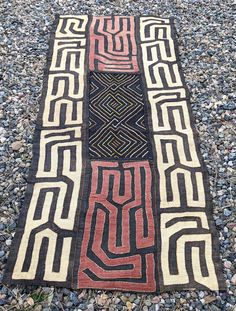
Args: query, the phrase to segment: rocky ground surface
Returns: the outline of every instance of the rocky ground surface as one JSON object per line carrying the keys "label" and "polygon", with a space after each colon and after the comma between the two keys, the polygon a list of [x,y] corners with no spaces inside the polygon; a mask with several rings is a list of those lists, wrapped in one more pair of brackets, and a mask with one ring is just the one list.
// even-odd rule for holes
{"label": "rocky ground surface", "polygon": [[210,310],[214,311],[227,310],[236,310],[236,184],[236,97],[235,78],[236,50],[234,33],[236,1],[230,0],[218,1],[214,0],[202,1],[197,0],[161,1],[154,0],[140,1],[118,0],[114,1],[92,0],[85,1],[73,0],[5,0],[1,1],[0,43],[0,203],[0,282],[17,223],[19,213],[25,193],[27,177],[32,155],[32,141],[42,85],[43,74],[48,46],[49,34],[55,13],[72,14],[91,13],[96,15],[123,14],[131,15],[150,14],[175,17],[182,64],[187,84],[191,91],[192,108],[201,142],[201,151],[207,166],[210,178],[210,187],[214,202],[214,217],[218,230],[227,289],[224,293],[200,291],[186,291],[165,293],[161,295],[144,295],[116,292],[108,292],[91,290],[75,291],[64,289],[42,287],[0,286],[0,310],[78,310],[144,310]]}

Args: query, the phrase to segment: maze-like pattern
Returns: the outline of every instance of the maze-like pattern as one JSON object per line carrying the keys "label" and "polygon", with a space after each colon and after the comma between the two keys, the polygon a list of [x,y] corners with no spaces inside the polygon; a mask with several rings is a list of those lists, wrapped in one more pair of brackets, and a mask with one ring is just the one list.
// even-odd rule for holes
{"label": "maze-like pattern", "polygon": [[81,133],[83,100],[85,83],[85,63],[86,41],[85,33],[88,16],[68,17],[62,16],[59,20],[56,31],[48,77],[46,94],[42,104],[43,108],[39,120],[41,124],[37,151],[35,155],[38,159],[35,176],[31,189],[28,194],[29,199],[25,226],[19,240],[19,247],[13,271],[12,279],[18,279],[60,282],[68,282],[69,266],[72,247],[75,235],[74,230],[76,212],[78,208],[78,201],[80,189],[82,165],[82,137]]}
{"label": "maze-like pattern", "polygon": [[164,285],[171,286],[183,284],[191,289],[194,281],[212,290],[216,290],[218,287],[218,283],[212,258],[212,237],[210,232],[206,214],[202,212],[183,212],[181,213],[162,213],[160,221],[161,235],[161,243],[162,247],[161,256],[163,280]]}
{"label": "maze-like pattern", "polygon": [[91,158],[108,158],[113,159],[117,158],[140,159],[146,159],[150,158],[150,144],[148,140],[148,135],[145,122],[143,93],[142,93],[139,75],[125,74],[117,74],[97,73],[93,72],[90,76],[89,111],[89,152]]}
{"label": "maze-like pattern", "polygon": [[181,286],[186,288],[204,286],[214,290],[218,290],[218,283],[215,269],[212,239],[205,211],[207,202],[202,168],[196,148],[195,136],[190,119],[186,90],[181,79],[174,42],[174,30],[170,20],[154,17],[140,17],[140,33],[143,67],[150,109],[158,175],[157,191],[159,207],[161,242],[161,271],[163,282],[160,286],[162,290],[174,288]]}
{"label": "maze-like pattern", "polygon": [[137,59],[137,49],[135,37],[135,20],[133,16],[101,16],[99,17],[93,17],[92,20],[90,30],[90,54],[89,58],[90,66],[90,70],[95,70],[109,72],[109,71],[116,72],[137,72],[139,69]]}
{"label": "maze-like pattern", "polygon": [[155,272],[154,251],[155,235],[151,193],[152,177],[149,163],[147,161],[133,162],[117,162],[91,161],[92,168],[91,189],[89,197],[89,204],[85,220],[84,237],[83,237],[79,270],[78,285],[91,288],[113,288],[137,291],[152,291],[156,289]]}

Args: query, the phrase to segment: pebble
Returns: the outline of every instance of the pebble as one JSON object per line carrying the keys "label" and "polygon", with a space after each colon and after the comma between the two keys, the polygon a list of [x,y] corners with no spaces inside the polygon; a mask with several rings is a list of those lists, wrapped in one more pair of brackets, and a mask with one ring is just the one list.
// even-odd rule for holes
{"label": "pebble", "polygon": [[87,304],[83,303],[84,304],[79,304],[79,306],[78,307],[82,310],[86,310],[87,308]]}
{"label": "pebble", "polygon": [[231,279],[231,283],[234,285],[236,285],[236,275],[235,273]]}
{"label": "pebble", "polygon": [[33,297],[28,297],[26,301],[29,306],[33,306],[35,302],[34,301],[32,298]]}
{"label": "pebble", "polygon": [[218,218],[217,220],[216,218],[216,224],[217,226],[221,226],[223,223],[222,219]]}
{"label": "pebble", "polygon": [[226,209],[224,209],[224,212],[223,212],[226,217],[230,216],[232,213],[230,210]]}
{"label": "pebble", "polygon": [[204,304],[208,304],[216,300],[217,298],[214,296],[209,296],[211,295],[207,296],[206,295]]}
{"label": "pebble", "polygon": [[136,295],[135,294],[131,294],[129,298],[130,303],[131,302],[134,302],[135,298],[136,300]]}
{"label": "pebble", "polygon": [[20,150],[22,146],[22,142],[18,141],[16,141],[11,144],[12,150],[16,151]]}
{"label": "pebble", "polygon": [[94,305],[92,304],[88,304],[87,309],[87,311],[94,311]]}
{"label": "pebble", "polygon": [[155,304],[159,303],[160,299],[158,296],[155,296],[154,298],[153,296],[152,303]]}
{"label": "pebble", "polygon": [[140,299],[138,298],[137,297],[134,301],[135,304],[138,305],[140,304]]}
{"label": "pebble", "polygon": [[132,310],[132,303],[129,301],[127,301],[126,304],[126,306],[129,311]]}
{"label": "pebble", "polygon": [[7,239],[9,240],[5,240],[7,241],[5,242],[7,246],[10,246],[12,244],[12,240],[11,239]]}
{"label": "pebble", "polygon": [[144,304],[147,306],[151,306],[152,304],[153,303],[149,300],[145,300]]}
{"label": "pebble", "polygon": [[202,299],[205,295],[206,294],[202,291],[200,291],[199,294],[199,298],[201,298]]}
{"label": "pebble", "polygon": [[230,269],[232,267],[232,263],[231,262],[227,260],[227,261],[224,262],[224,266],[226,269]]}

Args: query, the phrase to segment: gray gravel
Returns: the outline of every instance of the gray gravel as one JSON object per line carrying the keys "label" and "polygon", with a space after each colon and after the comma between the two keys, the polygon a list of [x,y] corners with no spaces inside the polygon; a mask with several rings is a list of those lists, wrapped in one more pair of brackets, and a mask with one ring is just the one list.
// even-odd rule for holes
{"label": "gray gravel", "polygon": [[224,263],[224,272],[228,289],[226,293],[199,291],[188,291],[165,293],[160,296],[140,295],[117,292],[108,292],[91,290],[75,291],[64,289],[41,287],[0,286],[0,310],[78,310],[153,310],[210,310],[214,311],[227,310],[236,311],[236,166],[236,107],[235,76],[236,52],[234,32],[236,2],[232,0],[216,1],[183,0],[175,1],[138,1],[118,0],[114,1],[92,0],[88,1],[68,0],[3,0],[0,5],[1,9],[0,38],[0,150],[0,282],[14,233],[19,213],[25,193],[27,176],[32,156],[32,141],[42,84],[49,34],[55,13],[72,14],[91,13],[96,15],[123,14],[132,15],[153,14],[165,17],[172,16],[176,18],[182,64],[187,84],[191,91],[192,107],[201,142],[201,151],[209,171],[211,192],[214,199],[214,217],[219,233],[222,259]]}

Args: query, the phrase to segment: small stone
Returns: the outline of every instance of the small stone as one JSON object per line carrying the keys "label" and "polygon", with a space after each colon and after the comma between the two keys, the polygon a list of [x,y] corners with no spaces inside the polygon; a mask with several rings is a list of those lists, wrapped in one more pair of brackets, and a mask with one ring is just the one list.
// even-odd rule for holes
{"label": "small stone", "polygon": [[229,155],[229,160],[234,161],[232,160],[236,160],[236,152],[231,152]]}
{"label": "small stone", "polygon": [[135,298],[136,300],[136,295],[135,294],[131,294],[129,298],[130,303],[131,302],[134,302]]}
{"label": "small stone", "polygon": [[128,311],[131,311],[132,309],[132,303],[129,301],[127,301],[126,304]]}
{"label": "small stone", "polygon": [[236,227],[236,223],[232,222],[228,223],[227,222],[227,227],[230,229],[234,229],[232,228]]}
{"label": "small stone", "polygon": [[74,303],[72,304],[77,305],[79,303],[78,296],[73,292],[71,292],[69,298],[70,296],[70,300]]}
{"label": "small stone", "polygon": [[137,305],[141,304],[140,303],[140,299],[138,298],[134,300],[134,303]]}
{"label": "small stone", "polygon": [[[7,304],[6,303],[6,301],[2,299],[0,299],[0,306]],[[4,310],[4,309],[3,308],[3,310]]]}
{"label": "small stone", "polygon": [[226,110],[232,110],[236,109],[236,104],[233,102],[227,102],[229,103],[225,103],[223,106],[223,109]]}
{"label": "small stone", "polygon": [[200,291],[199,294],[199,298],[202,299],[205,295],[206,294],[202,291]]}
{"label": "small stone", "polygon": [[105,294],[102,294],[101,297],[104,301],[105,300],[109,298],[109,296]]}
{"label": "small stone", "polygon": [[208,304],[216,300],[217,298],[214,296],[209,295],[207,296],[206,296],[204,300],[205,300],[205,304]]}
{"label": "small stone", "polygon": [[87,310],[87,304],[86,303],[82,303],[81,305],[80,303],[78,307],[82,310]]}
{"label": "small stone", "polygon": [[[17,304],[17,300],[16,299],[12,299],[11,304],[12,305],[16,305]],[[34,308],[34,310],[35,310],[35,309]]]}
{"label": "small stone", "polygon": [[227,260],[227,261],[224,262],[224,266],[226,269],[230,269],[232,267],[232,263],[231,262]]}
{"label": "small stone", "polygon": [[123,310],[123,306],[121,304],[117,304],[119,305],[116,305],[116,309],[120,311]]}
{"label": "small stone", "polygon": [[127,303],[125,302],[129,299],[125,296],[123,294],[120,298],[125,305]]}
{"label": "small stone", "polygon": [[226,217],[230,216],[232,213],[230,210],[226,209],[224,209],[224,212],[223,212]]}
{"label": "small stone", "polygon": [[34,305],[34,301],[32,297],[28,297],[27,300],[26,300],[29,306],[33,306]]}
{"label": "small stone", "polygon": [[162,297],[165,299],[169,298],[169,294],[168,293],[164,293],[163,292]]}
{"label": "small stone", "polygon": [[0,258],[4,256],[5,254],[6,253],[2,250],[0,250]]}
{"label": "small stone", "polygon": [[147,301],[144,301],[144,304],[147,306],[151,306],[152,304],[153,303],[149,300],[145,300]]}
{"label": "small stone", "polygon": [[79,299],[81,299],[85,297],[85,290],[83,290],[78,296]]}
{"label": "small stone", "polygon": [[10,246],[12,244],[12,240],[11,239],[7,239],[5,242],[7,246]]}
{"label": "small stone", "polygon": [[156,297],[153,297],[152,302],[154,304],[156,304],[160,302],[160,298],[158,296],[154,296]]}
{"label": "small stone", "polygon": [[234,285],[236,285],[236,275],[235,273],[231,279],[231,283]]}
{"label": "small stone", "polygon": [[120,303],[121,300],[117,297],[116,297],[114,301],[115,305],[116,304]]}
{"label": "small stone", "polygon": [[100,297],[97,299],[97,304],[103,306],[106,302],[106,300],[105,300]]}
{"label": "small stone", "polygon": [[87,311],[94,311],[94,307],[93,304],[88,304],[87,309]]}
{"label": "small stone", "polygon": [[21,141],[16,141],[12,143],[11,146],[14,151],[18,151],[22,146],[23,145]]}
{"label": "small stone", "polygon": [[74,304],[70,301],[69,301],[65,303],[65,306],[69,308],[71,308],[73,305]]}
{"label": "small stone", "polygon": [[216,218],[216,222],[215,220],[217,226],[221,226],[223,223],[223,222],[219,217],[217,220]]}

